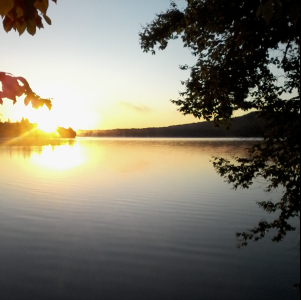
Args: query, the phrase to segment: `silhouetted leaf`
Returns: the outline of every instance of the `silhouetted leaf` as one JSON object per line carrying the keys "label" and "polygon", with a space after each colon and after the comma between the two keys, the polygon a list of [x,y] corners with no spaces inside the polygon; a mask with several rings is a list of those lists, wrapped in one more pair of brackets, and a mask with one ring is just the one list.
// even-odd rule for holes
{"label": "silhouetted leaf", "polygon": [[28,20],[26,24],[27,26],[27,32],[32,35],[34,35],[36,32],[36,25],[35,20]]}
{"label": "silhouetted leaf", "polygon": [[8,32],[12,29],[13,25],[13,23],[11,19],[9,18],[11,17],[6,16],[3,21],[3,26],[5,31]]}
{"label": "silhouetted leaf", "polygon": [[50,25],[51,25],[51,20],[45,13],[43,16],[46,22]]}
{"label": "silhouetted leaf", "polygon": [[262,5],[262,13],[263,17],[265,20],[267,25],[269,24],[273,16],[274,12],[274,1],[272,0],[270,0],[266,2]]}
{"label": "silhouetted leaf", "polygon": [[48,0],[36,0],[34,4],[35,8],[39,10],[44,14],[46,14],[48,8],[49,2],[48,4]]}
{"label": "silhouetted leaf", "polygon": [[299,2],[295,2],[292,6],[289,12],[289,16],[293,23],[296,25],[298,20],[300,17],[300,4],[297,3]]}
{"label": "silhouetted leaf", "polygon": [[13,8],[14,4],[14,0],[1,0],[0,5],[0,14],[2,17],[6,16],[9,11]]}
{"label": "silhouetted leaf", "polygon": [[17,26],[16,28],[19,33],[19,35],[22,35],[26,28],[26,24],[24,20],[23,22],[20,23],[22,24],[18,23],[17,22]]}
{"label": "silhouetted leaf", "polygon": [[40,16],[37,16],[35,20],[36,24],[36,25],[39,29],[43,28],[43,25],[42,20]]}

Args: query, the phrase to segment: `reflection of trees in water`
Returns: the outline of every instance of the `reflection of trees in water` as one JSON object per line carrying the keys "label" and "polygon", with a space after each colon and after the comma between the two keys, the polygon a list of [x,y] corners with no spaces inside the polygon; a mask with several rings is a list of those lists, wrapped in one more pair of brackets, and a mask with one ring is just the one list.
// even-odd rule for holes
{"label": "reflection of trees in water", "polygon": [[0,139],[0,147],[4,147],[6,154],[7,152],[11,158],[14,155],[21,156],[25,159],[30,159],[33,153],[40,155],[42,153],[44,146],[49,146],[55,147],[65,145],[73,146],[77,141],[73,139],[63,139],[59,138],[57,139],[18,139],[12,140],[4,139]]}

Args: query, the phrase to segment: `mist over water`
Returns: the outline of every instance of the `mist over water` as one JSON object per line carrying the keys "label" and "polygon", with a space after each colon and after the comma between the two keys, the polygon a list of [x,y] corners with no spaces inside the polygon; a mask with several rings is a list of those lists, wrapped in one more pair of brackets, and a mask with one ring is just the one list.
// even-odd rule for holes
{"label": "mist over water", "polygon": [[[270,219],[274,215],[268,215],[257,206],[256,201],[278,198],[282,190],[268,195],[263,192],[264,182],[257,182],[251,189],[235,191],[216,174],[211,162],[212,156],[228,157],[245,154],[245,148],[253,144],[253,140],[201,139],[114,139],[80,138],[75,141],[64,140],[48,145],[0,141],[0,299],[299,299],[300,293],[291,287],[300,280],[300,267],[299,231],[289,234],[282,243],[276,244],[271,242],[272,233],[263,240],[241,249],[236,248],[235,232],[250,228],[263,218]],[[300,220],[295,222],[300,228]]]}

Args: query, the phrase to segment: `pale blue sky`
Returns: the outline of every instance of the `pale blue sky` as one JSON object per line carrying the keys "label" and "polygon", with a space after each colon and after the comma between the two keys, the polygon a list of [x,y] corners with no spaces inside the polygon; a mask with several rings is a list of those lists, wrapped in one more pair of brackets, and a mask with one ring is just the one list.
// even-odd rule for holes
{"label": "pale blue sky", "polygon": [[[42,97],[53,97],[53,108],[49,116],[57,120],[58,125],[84,129],[95,128],[120,128],[165,126],[199,121],[191,116],[182,116],[169,100],[178,98],[178,92],[184,89],[180,82],[188,78],[189,73],[178,69],[181,64],[193,64],[195,59],[180,41],[173,41],[166,50],[157,52],[155,56],[144,53],[140,47],[138,34],[142,26],[155,19],[155,14],[165,10],[169,7],[169,0],[117,0],[113,1],[97,0],[58,0],[57,6],[50,0],[48,15],[52,21],[52,26],[44,24],[45,28],[37,31],[36,35],[32,37],[26,31],[20,38],[17,32],[0,30],[0,70],[24,77],[28,80],[33,90]],[[25,109],[21,99],[14,107],[9,99],[0,108],[3,120],[9,118],[13,121],[22,117],[29,117],[31,121],[36,121],[37,112],[28,107]],[[178,1],[180,7],[185,1]]]}

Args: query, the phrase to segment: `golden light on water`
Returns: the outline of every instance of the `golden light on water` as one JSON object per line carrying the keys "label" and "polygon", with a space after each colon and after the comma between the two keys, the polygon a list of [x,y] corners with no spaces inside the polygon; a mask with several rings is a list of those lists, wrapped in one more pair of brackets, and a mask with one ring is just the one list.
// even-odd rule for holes
{"label": "golden light on water", "polygon": [[50,169],[61,170],[65,170],[73,168],[78,166],[82,164],[86,161],[84,154],[83,154],[79,145],[74,145],[72,146],[68,145],[64,145],[52,147],[51,145],[43,147],[42,153],[38,154],[34,152],[31,157],[32,162],[46,168]]}

